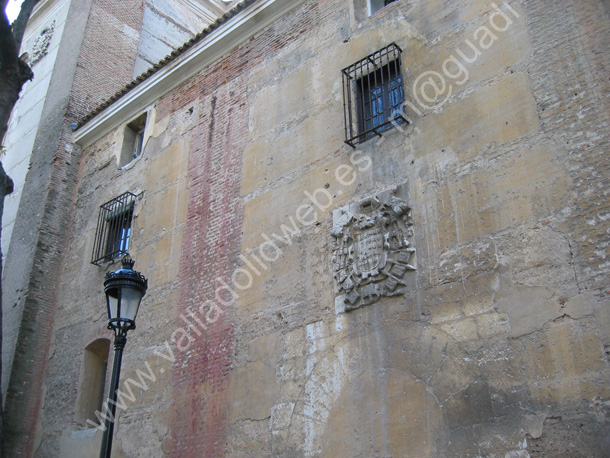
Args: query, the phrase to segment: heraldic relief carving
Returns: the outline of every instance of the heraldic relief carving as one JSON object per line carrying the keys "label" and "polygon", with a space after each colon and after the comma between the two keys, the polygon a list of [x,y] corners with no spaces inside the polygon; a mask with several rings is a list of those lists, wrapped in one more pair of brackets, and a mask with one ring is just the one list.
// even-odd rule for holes
{"label": "heraldic relief carving", "polygon": [[404,277],[407,271],[412,271],[416,269],[411,263],[411,259],[416,249],[411,245],[412,231],[411,209],[405,201],[396,196],[398,188],[336,210],[333,214],[333,227],[331,231],[331,244],[333,252],[334,275],[338,297],[343,299],[346,312],[375,302],[384,296],[395,296],[404,294]]}
{"label": "heraldic relief carving", "polygon": [[40,34],[36,39],[33,45],[31,62],[30,63],[31,67],[39,61],[47,54],[54,31],[55,23],[55,19],[51,24],[43,29]]}

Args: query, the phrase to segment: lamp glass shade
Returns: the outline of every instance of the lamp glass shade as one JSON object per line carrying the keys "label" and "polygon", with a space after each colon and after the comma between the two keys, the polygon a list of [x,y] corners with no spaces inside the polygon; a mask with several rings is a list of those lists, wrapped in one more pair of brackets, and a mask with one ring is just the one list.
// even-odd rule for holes
{"label": "lamp glass shade", "polygon": [[108,308],[108,316],[109,320],[112,320],[118,318],[118,305],[119,301],[118,294],[120,290],[116,289],[106,291],[107,302]]}
{"label": "lamp glass shade", "polygon": [[133,261],[125,259],[123,261],[123,268],[116,271],[107,273],[105,282],[104,282],[107,304],[109,323],[109,327],[122,329],[125,331],[135,328],[135,322],[142,297],[145,295],[147,287],[147,279],[138,272],[132,270]]}
{"label": "lamp glass shade", "polygon": [[135,322],[139,307],[142,296],[142,291],[134,288],[127,287],[123,287],[121,291],[120,318],[126,319]]}
{"label": "lamp glass shade", "polygon": [[141,289],[131,288],[133,287],[124,286],[119,288],[113,288],[106,291],[108,306],[108,315],[110,320],[117,319],[123,319],[130,320],[135,322],[141,300],[143,295]]}

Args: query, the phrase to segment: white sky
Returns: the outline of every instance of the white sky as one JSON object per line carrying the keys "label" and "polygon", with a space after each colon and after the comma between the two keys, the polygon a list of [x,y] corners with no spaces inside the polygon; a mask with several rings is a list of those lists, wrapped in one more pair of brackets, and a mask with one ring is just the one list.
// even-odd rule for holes
{"label": "white sky", "polygon": [[6,13],[8,18],[11,23],[17,18],[20,8],[20,6],[23,0],[10,0],[6,8]]}
{"label": "white sky", "polygon": [[[10,23],[12,23],[17,17],[19,12],[20,6],[23,1],[24,0],[9,0],[9,2],[7,5],[6,9],[6,13]],[[228,3],[232,1],[233,0],[223,0],[223,2]]]}

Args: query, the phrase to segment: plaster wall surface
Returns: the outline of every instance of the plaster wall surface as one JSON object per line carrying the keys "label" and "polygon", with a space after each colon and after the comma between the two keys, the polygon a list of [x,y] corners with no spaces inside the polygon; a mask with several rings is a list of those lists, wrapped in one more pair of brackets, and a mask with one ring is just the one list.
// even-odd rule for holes
{"label": "plaster wall surface", "polygon": [[[37,132],[40,125],[59,50],[70,5],[69,1],[46,2],[40,9],[35,11],[26,31],[22,45],[22,53],[29,53],[31,62],[42,36],[50,36],[48,45],[32,67],[35,77],[24,85],[19,99],[12,114],[6,139],[6,154],[3,158],[3,163],[7,172],[14,182],[14,192],[6,198],[3,217],[2,242],[5,271],[7,267],[7,255],[9,250],[27,175],[31,167],[31,157],[35,147]],[[4,397],[8,386],[23,308],[22,303],[3,309],[2,358],[2,371],[5,375],[2,380],[2,392]],[[6,290],[12,290],[8,297],[19,296],[19,290],[24,286],[7,280],[4,285]],[[31,263],[24,249],[20,254],[21,258],[17,270],[27,270]],[[18,230],[16,246],[20,246],[26,235]]]}
{"label": "plaster wall surface", "polygon": [[3,159],[3,164],[8,174],[14,182],[14,192],[6,198],[3,216],[2,244],[4,253],[8,252],[13,228],[23,188],[25,182],[36,132],[42,112],[63,31],[70,1],[64,1],[47,2],[42,10],[35,12],[29,24],[22,43],[21,54],[27,52],[30,56],[34,55],[36,43],[41,41],[43,30],[52,28],[51,38],[45,53],[32,67],[35,78],[24,85],[20,98],[11,116],[7,137],[5,141],[6,153]]}
{"label": "plaster wall surface", "polygon": [[[106,269],[89,264],[98,206],[128,190],[137,195],[131,254],[151,283],[127,348],[122,374],[125,408],[119,409],[114,456],[144,457],[227,456],[450,457],[609,456],[607,433],[610,396],[610,293],[608,289],[608,124],[610,120],[607,46],[610,41],[610,12],[604,2],[515,1],[492,5],[483,1],[395,1],[369,18],[361,1],[309,0],[149,107],[143,155],[121,170],[117,167],[123,129],[115,129],[82,153],[51,348],[44,384],[45,401],[40,420],[47,450],[81,450],[81,456],[92,456],[101,432],[74,419],[84,347],[106,332],[101,287]],[[402,293],[347,312],[334,275],[332,233],[341,210],[375,196],[391,193],[411,208],[415,269],[404,274]],[[344,144],[342,69],[394,41],[400,47],[408,123],[352,148]]]}

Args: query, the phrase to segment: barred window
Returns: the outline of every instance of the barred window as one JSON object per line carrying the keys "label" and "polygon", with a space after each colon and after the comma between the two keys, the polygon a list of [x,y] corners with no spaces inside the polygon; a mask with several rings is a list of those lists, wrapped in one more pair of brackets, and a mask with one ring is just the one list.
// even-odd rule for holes
{"label": "barred window", "polygon": [[99,213],[94,246],[91,263],[98,265],[102,263],[128,254],[129,246],[131,235],[131,226],[136,196],[130,192],[126,192],[120,196],[102,205]]}
{"label": "barred window", "polygon": [[391,128],[395,125],[408,122],[404,114],[404,93],[400,62],[401,49],[394,43],[374,53],[342,70],[343,81],[345,135],[345,142],[352,147],[376,135],[380,137],[382,132]]}

